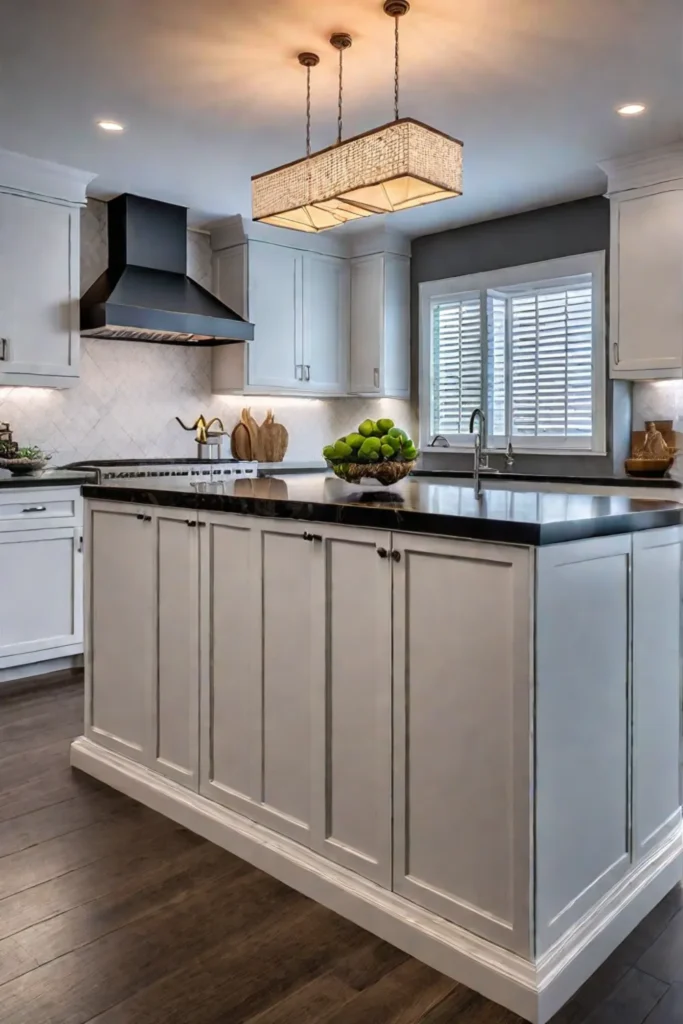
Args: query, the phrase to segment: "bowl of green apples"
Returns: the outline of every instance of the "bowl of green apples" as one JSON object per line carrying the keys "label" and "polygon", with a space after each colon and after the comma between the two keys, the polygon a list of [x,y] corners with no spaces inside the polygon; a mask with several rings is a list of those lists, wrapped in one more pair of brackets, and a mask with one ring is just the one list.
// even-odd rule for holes
{"label": "bowl of green apples", "polygon": [[405,478],[413,469],[419,454],[415,444],[406,432],[395,425],[391,419],[383,418],[378,420],[366,419],[359,425],[358,429],[324,448],[322,454],[337,477],[355,485],[363,479],[371,479],[385,486],[390,486]]}

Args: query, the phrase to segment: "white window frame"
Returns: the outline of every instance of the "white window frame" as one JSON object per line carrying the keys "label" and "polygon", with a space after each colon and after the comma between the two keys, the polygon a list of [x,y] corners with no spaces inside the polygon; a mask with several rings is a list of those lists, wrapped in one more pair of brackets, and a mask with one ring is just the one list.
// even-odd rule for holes
{"label": "white window frame", "polygon": [[[593,374],[593,433],[590,439],[571,437],[549,437],[525,438],[523,443],[512,442],[516,452],[532,454],[561,454],[606,455],[606,363],[607,359],[605,313],[605,250],[475,274],[422,283],[419,287],[419,415],[420,447],[425,450],[430,441],[432,386],[433,307],[467,293],[480,292],[482,309],[486,310],[487,293],[497,289],[530,286],[544,287],[578,275],[592,274]],[[430,447],[429,452],[470,451],[473,445],[473,435],[450,435],[450,447]],[[487,365],[486,317],[482,316],[481,337],[483,365]],[[490,436],[489,448],[504,447],[508,440]]]}

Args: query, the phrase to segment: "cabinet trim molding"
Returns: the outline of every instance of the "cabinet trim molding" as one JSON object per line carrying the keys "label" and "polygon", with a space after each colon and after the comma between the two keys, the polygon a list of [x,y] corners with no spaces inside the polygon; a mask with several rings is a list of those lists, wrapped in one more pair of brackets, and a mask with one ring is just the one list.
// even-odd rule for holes
{"label": "cabinet trim molding", "polygon": [[617,193],[646,186],[679,180],[679,186],[683,188],[683,143],[677,143],[648,151],[629,155],[624,157],[603,161],[598,164],[608,177],[608,198]]}
{"label": "cabinet trim molding", "polygon": [[52,162],[37,159],[5,149],[0,149],[0,192],[23,196],[28,196],[75,206],[84,206],[86,202],[86,187],[97,176],[92,173]]}

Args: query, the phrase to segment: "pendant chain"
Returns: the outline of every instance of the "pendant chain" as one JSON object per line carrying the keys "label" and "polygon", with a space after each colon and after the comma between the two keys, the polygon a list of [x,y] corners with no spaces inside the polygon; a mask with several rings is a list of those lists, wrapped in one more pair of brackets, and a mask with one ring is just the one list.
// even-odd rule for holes
{"label": "pendant chain", "polygon": [[394,88],[394,104],[395,120],[399,120],[399,16],[395,15],[395,65]]}
{"label": "pendant chain", "polygon": [[306,154],[308,158],[311,153],[311,67],[307,65],[307,96],[306,119]]}
{"label": "pendant chain", "polygon": [[337,140],[338,144],[342,142],[342,133],[343,87],[343,49],[339,48],[339,82],[338,105],[338,136]]}

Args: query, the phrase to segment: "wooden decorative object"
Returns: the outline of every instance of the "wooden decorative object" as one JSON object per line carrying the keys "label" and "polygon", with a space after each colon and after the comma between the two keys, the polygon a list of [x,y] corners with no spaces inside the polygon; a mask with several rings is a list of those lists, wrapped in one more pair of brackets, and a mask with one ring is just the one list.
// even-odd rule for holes
{"label": "wooden decorative object", "polygon": [[635,476],[648,477],[659,477],[664,476],[674,460],[677,448],[676,443],[676,437],[673,431],[673,422],[669,421],[652,421],[648,422],[646,431],[632,431],[632,454],[630,458],[626,459],[624,464],[627,474]]}
{"label": "wooden decorative object", "polygon": [[289,435],[284,425],[275,422],[273,410],[268,410],[266,418],[259,428],[261,447],[263,455],[262,461],[273,463],[282,462],[288,447]]}

